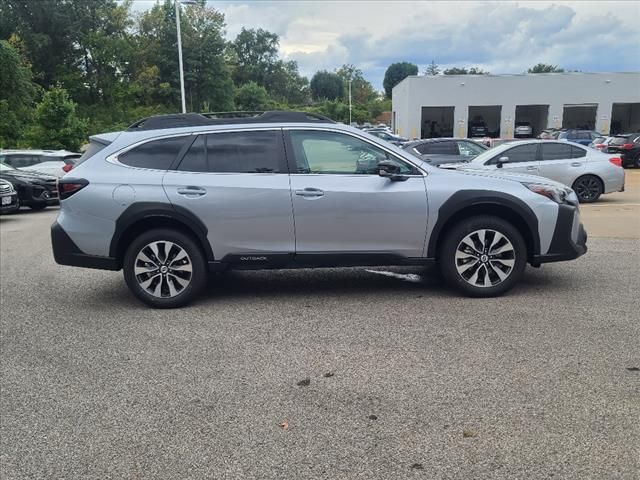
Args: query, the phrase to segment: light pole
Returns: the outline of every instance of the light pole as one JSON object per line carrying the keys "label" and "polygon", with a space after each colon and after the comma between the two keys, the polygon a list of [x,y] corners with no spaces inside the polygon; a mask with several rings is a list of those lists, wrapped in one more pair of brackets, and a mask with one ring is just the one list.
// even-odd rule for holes
{"label": "light pole", "polygon": [[195,4],[195,0],[174,0],[175,4],[176,17],[177,39],[178,48],[179,66],[180,83],[181,95],[182,113],[186,113],[186,104],[184,84],[183,57],[182,56],[181,30],[180,21],[180,4],[191,5]]}
{"label": "light pole", "polygon": [[349,125],[351,125],[352,121],[352,88],[351,90],[352,84],[352,79],[349,79]]}

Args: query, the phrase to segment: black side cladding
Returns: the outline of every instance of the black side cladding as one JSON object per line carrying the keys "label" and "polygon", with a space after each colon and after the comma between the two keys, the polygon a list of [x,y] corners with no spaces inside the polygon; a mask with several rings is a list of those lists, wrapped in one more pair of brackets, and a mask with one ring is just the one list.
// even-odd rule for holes
{"label": "black side cladding", "polygon": [[456,215],[466,209],[480,207],[507,209],[519,218],[527,226],[532,242],[533,252],[528,252],[533,255],[539,254],[540,247],[538,221],[536,215],[526,203],[514,196],[505,193],[483,190],[461,190],[452,195],[439,209],[437,220],[428,243],[427,258],[436,258],[438,241],[448,221]]}

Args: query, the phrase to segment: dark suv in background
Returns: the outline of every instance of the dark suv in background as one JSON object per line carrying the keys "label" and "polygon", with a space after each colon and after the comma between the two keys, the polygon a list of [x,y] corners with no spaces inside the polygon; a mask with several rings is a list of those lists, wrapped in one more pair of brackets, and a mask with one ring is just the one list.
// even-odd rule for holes
{"label": "dark suv in background", "polygon": [[633,134],[615,135],[607,145],[607,153],[613,153],[620,154],[623,166],[635,166],[636,168],[640,168],[640,133]]}

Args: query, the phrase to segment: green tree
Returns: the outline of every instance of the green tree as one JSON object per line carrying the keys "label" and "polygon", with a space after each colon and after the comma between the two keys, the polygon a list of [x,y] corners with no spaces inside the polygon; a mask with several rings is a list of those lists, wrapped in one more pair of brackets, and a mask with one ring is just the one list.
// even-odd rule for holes
{"label": "green tree", "polygon": [[468,75],[466,74],[475,75],[485,75],[490,73],[476,67],[472,67],[468,69],[465,67],[453,67],[443,71],[443,75]]}
{"label": "green tree", "polygon": [[278,35],[262,29],[245,29],[244,26],[231,45],[233,51],[235,55],[236,64],[233,74],[236,85],[241,85],[253,81],[259,85],[266,86],[268,78],[275,68],[278,60],[278,52],[279,40]]}
{"label": "green tree", "polygon": [[87,125],[85,121],[79,119],[76,113],[76,105],[69,97],[66,91],[59,87],[54,87],[45,93],[41,102],[37,105],[32,125],[26,134],[26,140],[32,148],[55,149],[65,149],[77,152],[86,140]]}
{"label": "green tree", "polygon": [[429,75],[434,76],[440,74],[440,69],[438,65],[437,64],[436,65],[434,60],[432,60],[431,64],[429,64],[425,70],[425,75]]}
{"label": "green tree", "polygon": [[393,87],[409,76],[418,74],[418,69],[417,65],[407,62],[392,63],[386,70],[383,82],[386,97],[391,98]]}
{"label": "green tree", "polygon": [[314,99],[319,100],[323,99],[332,100],[341,99],[344,95],[344,84],[342,79],[336,74],[323,70],[315,73],[311,80],[310,85],[312,95]]}
{"label": "green tree", "polygon": [[29,65],[16,49],[9,42],[2,40],[0,44],[0,148],[14,147],[22,133],[24,126],[29,120],[32,113],[33,101],[36,94],[36,87],[32,81],[32,73]]}
{"label": "green tree", "polygon": [[348,92],[348,84],[351,79],[352,86],[352,99],[354,103],[362,104],[374,99],[377,95],[371,83],[365,79],[362,71],[351,64],[345,64],[336,70],[336,74],[341,78],[344,84],[345,92]]}
{"label": "green tree", "polygon": [[273,104],[266,89],[255,82],[250,82],[237,89],[235,97],[235,105],[238,110],[253,111],[262,111],[271,108]]}
{"label": "green tree", "polygon": [[532,67],[527,70],[527,73],[559,73],[564,72],[564,68],[559,68],[558,65],[554,65],[539,63]]}

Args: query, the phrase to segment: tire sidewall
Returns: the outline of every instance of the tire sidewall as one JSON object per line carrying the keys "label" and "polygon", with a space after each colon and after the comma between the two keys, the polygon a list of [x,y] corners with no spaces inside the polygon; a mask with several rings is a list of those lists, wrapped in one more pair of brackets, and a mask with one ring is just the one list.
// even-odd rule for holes
{"label": "tire sidewall", "polygon": [[[461,221],[450,229],[445,236],[438,260],[442,274],[449,284],[469,296],[476,297],[491,297],[500,295],[510,290],[521,278],[527,264],[527,248],[523,237],[515,227],[501,218],[490,216],[476,216]],[[513,245],[516,258],[513,269],[508,278],[496,286],[488,287],[476,287],[466,282],[457,271],[455,256],[460,241],[469,234],[479,229],[489,229],[497,231],[506,237]]]}
{"label": "tire sidewall", "polygon": [[[123,271],[125,280],[129,288],[136,297],[146,304],[155,308],[175,308],[183,306],[189,303],[200,293],[206,282],[207,268],[205,258],[200,248],[192,238],[175,230],[167,229],[154,229],[139,236],[133,240],[126,252],[123,263]],[[142,289],[135,277],[134,268],[135,260],[140,250],[151,242],[163,240],[173,242],[185,250],[192,262],[192,276],[190,284],[176,296],[171,298],[160,298],[152,296]]]}

